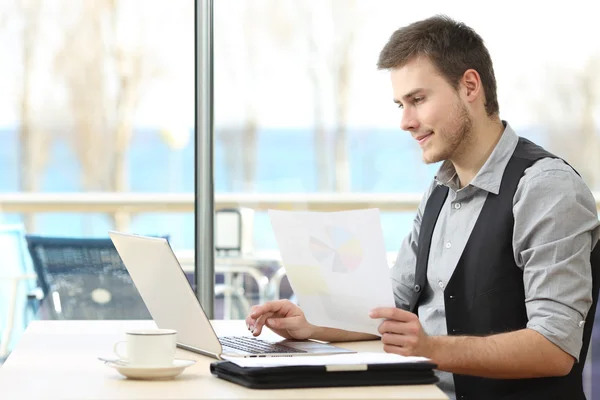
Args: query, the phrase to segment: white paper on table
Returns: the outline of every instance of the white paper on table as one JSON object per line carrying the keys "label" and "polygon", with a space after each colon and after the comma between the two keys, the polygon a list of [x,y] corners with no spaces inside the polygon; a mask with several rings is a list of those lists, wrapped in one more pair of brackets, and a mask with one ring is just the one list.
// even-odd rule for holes
{"label": "white paper on table", "polygon": [[269,210],[269,214],[289,282],[308,321],[314,325],[379,335],[377,329],[382,320],[369,318],[368,312],[377,307],[395,307],[392,285],[378,209],[367,209],[335,212],[300,212]]}
{"label": "white paper on table", "polygon": [[381,364],[407,363],[426,362],[430,362],[430,359],[422,357],[407,357],[396,354],[388,353],[366,352],[364,353],[357,353],[330,355],[302,356],[288,357],[263,357],[259,358],[239,357],[223,357],[226,359],[242,367],[268,367],[291,366],[301,366],[324,365],[328,366],[335,365],[358,365]]}

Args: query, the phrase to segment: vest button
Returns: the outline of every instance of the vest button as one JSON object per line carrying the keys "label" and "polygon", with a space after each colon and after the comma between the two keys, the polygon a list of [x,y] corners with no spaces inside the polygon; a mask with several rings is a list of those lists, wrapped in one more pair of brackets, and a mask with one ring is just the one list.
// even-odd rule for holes
{"label": "vest button", "polygon": [[419,293],[421,289],[420,284],[419,286],[418,284],[414,286],[414,291],[418,293],[418,291]]}

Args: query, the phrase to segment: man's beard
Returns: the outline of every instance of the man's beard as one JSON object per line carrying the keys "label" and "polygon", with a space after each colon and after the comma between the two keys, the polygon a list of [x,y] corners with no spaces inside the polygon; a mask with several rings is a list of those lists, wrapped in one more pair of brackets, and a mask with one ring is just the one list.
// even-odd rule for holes
{"label": "man's beard", "polygon": [[431,157],[423,160],[428,164],[448,160],[454,157],[459,153],[463,151],[471,136],[473,121],[466,108],[459,99],[456,104],[455,110],[450,116],[448,120],[447,128],[439,132],[438,139],[442,139],[441,147],[438,152],[431,154]]}

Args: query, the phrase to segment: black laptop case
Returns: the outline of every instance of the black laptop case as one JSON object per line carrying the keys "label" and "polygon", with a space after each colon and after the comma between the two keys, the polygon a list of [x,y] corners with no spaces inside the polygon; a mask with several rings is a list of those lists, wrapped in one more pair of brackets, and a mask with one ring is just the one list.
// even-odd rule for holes
{"label": "black laptop case", "polygon": [[211,373],[222,379],[250,388],[263,389],[356,386],[405,385],[428,384],[439,382],[433,371],[437,366],[430,362],[371,364],[364,366],[351,365],[342,367],[338,366],[327,367],[323,365],[313,366],[246,367],[241,367],[231,361],[217,361],[210,364]]}

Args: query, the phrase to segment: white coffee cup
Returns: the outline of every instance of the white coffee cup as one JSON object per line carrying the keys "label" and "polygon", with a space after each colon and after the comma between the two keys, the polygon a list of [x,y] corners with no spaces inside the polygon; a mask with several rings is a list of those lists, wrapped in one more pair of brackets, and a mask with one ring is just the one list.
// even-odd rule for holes
{"label": "white coffee cup", "polygon": [[[148,329],[144,330],[132,330],[125,332],[126,340],[115,343],[114,347],[114,351],[117,356],[133,365],[139,366],[160,367],[169,366],[173,364],[176,349],[177,331],[170,329]],[[119,349],[123,344],[127,346],[124,354]]]}

